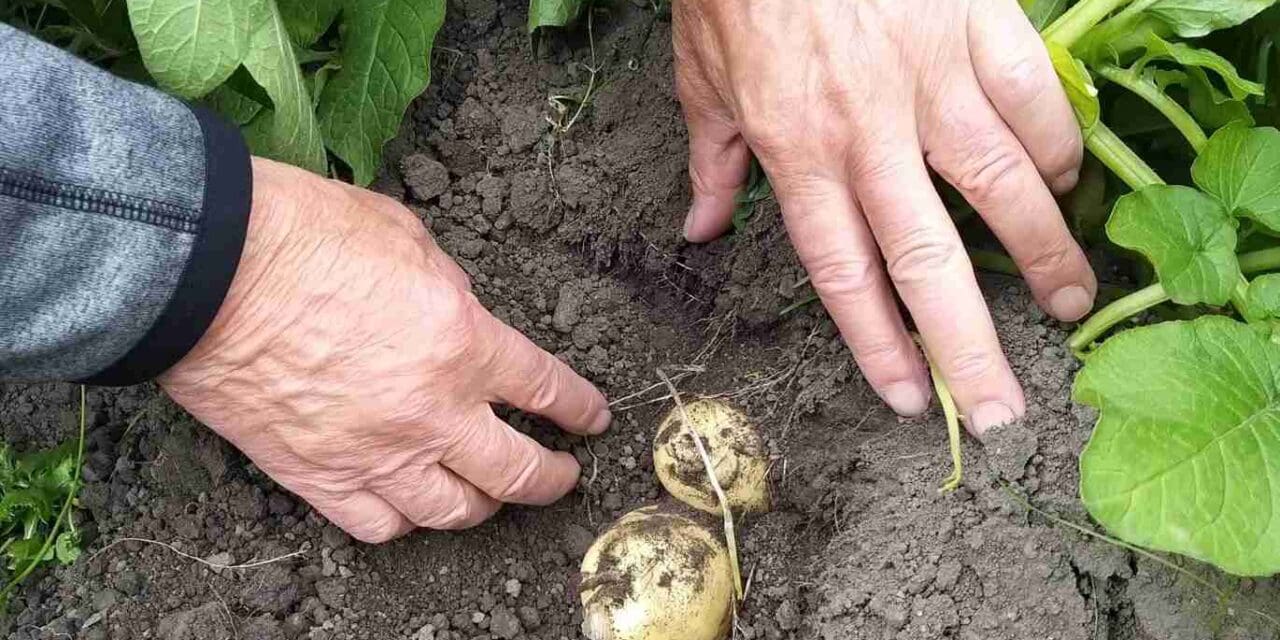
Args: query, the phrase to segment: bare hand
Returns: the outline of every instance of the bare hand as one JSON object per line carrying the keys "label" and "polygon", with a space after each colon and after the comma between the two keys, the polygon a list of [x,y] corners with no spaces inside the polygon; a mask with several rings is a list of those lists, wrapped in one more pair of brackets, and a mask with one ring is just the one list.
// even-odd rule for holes
{"label": "bare hand", "polygon": [[689,241],[708,241],[729,229],[735,196],[748,175],[750,152],[757,154],[777,193],[792,240],[818,291],[871,385],[900,414],[915,415],[927,409],[930,392],[923,362],[895,306],[893,287],[899,292],[975,434],[1023,415],[1023,394],[1005,359],[961,240],[929,178],[930,167],[966,196],[1012,255],[1041,305],[1056,318],[1071,322],[1089,312],[1097,282],[1081,250],[1072,239],[1052,195],[1070,190],[1076,182],[1083,151],[1077,124],[1041,41],[1015,0],[689,0],[673,4],[678,89],[689,125],[694,202],[684,231]]}
{"label": "bare hand", "polygon": [[436,245],[412,213],[391,199],[269,161],[254,159],[254,209],[241,265],[217,319],[194,351],[159,380],[173,398],[238,447],[263,470],[358,539],[380,543],[419,527],[454,529],[477,524],[497,511],[502,503],[550,504],[574,488],[580,469],[571,454],[551,452],[496,418],[490,403],[502,402],[548,417],[573,433],[601,433],[611,421],[604,396],[560,361],[490,315],[470,292],[467,276]]}

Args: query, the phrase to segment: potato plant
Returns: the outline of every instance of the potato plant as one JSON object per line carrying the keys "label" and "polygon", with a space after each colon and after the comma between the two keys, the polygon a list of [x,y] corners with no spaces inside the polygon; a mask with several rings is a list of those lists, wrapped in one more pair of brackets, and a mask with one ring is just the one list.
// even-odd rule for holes
{"label": "potato plant", "polygon": [[14,0],[0,4],[0,18],[86,57],[122,75],[154,85],[184,99],[205,103],[240,126],[252,152],[324,174],[330,173],[330,153],[347,166],[355,183],[365,185],[374,179],[384,144],[396,134],[408,105],[429,85],[431,47],[445,15],[446,0]]}
{"label": "potato plant", "polygon": [[[1280,332],[1280,276],[1265,273],[1280,270],[1280,132],[1269,126],[1277,122],[1278,56],[1273,37],[1280,32],[1280,12],[1271,0],[1083,0],[1078,3],[1023,1],[1028,14],[1046,26],[1042,34],[1080,122],[1088,150],[1114,174],[1109,193],[1121,193],[1103,214],[1083,217],[1101,222],[1114,264],[1134,256],[1132,274],[1150,284],[1110,303],[1084,322],[1069,341],[1084,363],[1074,385],[1074,400],[1098,409],[1098,423],[1080,461],[1082,498],[1090,514],[1114,535],[1132,544],[1187,555],[1237,575],[1262,576],[1280,572]],[[1108,335],[1115,326],[1148,318],[1150,309],[1173,319]]]}

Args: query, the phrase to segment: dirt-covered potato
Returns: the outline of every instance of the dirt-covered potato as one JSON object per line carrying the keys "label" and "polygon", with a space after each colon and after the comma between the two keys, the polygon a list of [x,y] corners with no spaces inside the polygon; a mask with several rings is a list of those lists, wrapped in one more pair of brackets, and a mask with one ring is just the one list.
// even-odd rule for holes
{"label": "dirt-covered potato", "polygon": [[[771,508],[768,474],[770,465],[761,436],[744,414],[720,401],[707,399],[686,403],[685,408],[692,427],[701,438],[715,469],[717,478],[734,512],[765,512]],[[683,428],[679,407],[674,407],[659,424],[654,443],[654,465],[658,478],[671,495],[690,506],[712,514],[719,514],[721,509],[702,460],[691,437]]]}
{"label": "dirt-covered potato", "polygon": [[582,631],[590,640],[721,640],[727,636],[732,616],[734,580],[727,550],[712,531],[685,515],[657,507],[646,507],[626,514],[595,541],[582,562],[580,592],[584,616]]}

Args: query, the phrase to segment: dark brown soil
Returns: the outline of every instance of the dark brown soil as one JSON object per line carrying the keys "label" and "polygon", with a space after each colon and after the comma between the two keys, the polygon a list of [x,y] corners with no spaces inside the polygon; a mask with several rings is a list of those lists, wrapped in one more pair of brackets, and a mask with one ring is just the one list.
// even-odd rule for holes
{"label": "dark brown soil", "polygon": [[[513,413],[510,422],[552,447],[573,451],[586,470],[579,492],[546,509],[508,508],[491,522],[466,533],[421,532],[379,548],[356,544],[276,486],[242,457],[149,388],[91,391],[89,452],[80,520],[89,542],[81,562],[40,575],[11,603],[8,638],[181,639],[262,638],[464,640],[578,638],[577,564],[595,536],[615,517],[660,498],[649,449],[658,420],[667,407],[654,368],[665,367],[687,393],[724,396],[761,424],[774,465],[775,512],[742,524],[743,559],[751,584],[736,637],[747,639],[1199,640],[1213,637],[1256,640],[1280,638],[1257,612],[1280,618],[1280,588],[1275,581],[1234,581],[1187,564],[1236,595],[1228,604],[1176,572],[1026,511],[1010,492],[1070,521],[1088,523],[1076,497],[1076,456],[1090,432],[1067,398],[1075,362],[1062,347],[1066,333],[1041,315],[1018,283],[1000,278],[985,283],[1004,341],[1029,396],[1028,418],[986,446],[966,440],[966,483],[950,496],[936,490],[950,470],[943,419],[899,420],[879,404],[859,376],[828,318],[816,304],[780,313],[810,295],[772,204],[762,204],[746,229],[708,246],[687,246],[678,235],[687,202],[685,132],[672,88],[669,22],[644,3],[620,2],[592,19],[592,39],[583,30],[533,46],[524,32],[524,2],[458,0],[435,57],[435,81],[387,152],[387,169],[376,186],[413,206],[473,278],[479,297],[501,317],[568,361],[617,399],[615,429],[590,443],[562,435],[541,422]],[[71,435],[73,389],[65,385],[0,386],[0,422],[7,440],[28,447]],[[548,120],[568,126],[577,106],[561,114],[547,102],[551,95],[581,95],[594,65],[598,90],[568,131],[555,131]],[[225,564],[252,563],[299,551],[303,554],[255,568],[213,570],[174,551]],[[173,546],[168,548],[121,538],[145,538]]]}

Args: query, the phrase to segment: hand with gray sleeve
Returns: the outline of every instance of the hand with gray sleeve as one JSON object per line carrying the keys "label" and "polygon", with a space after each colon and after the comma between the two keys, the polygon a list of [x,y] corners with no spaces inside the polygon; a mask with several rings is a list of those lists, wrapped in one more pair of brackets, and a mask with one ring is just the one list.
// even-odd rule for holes
{"label": "hand with gray sleeve", "polygon": [[480,523],[506,503],[549,504],[575,487],[580,469],[572,455],[547,450],[498,419],[490,403],[504,403],[544,415],[574,433],[600,433],[612,420],[603,395],[567,366],[488,313],[471,293],[468,277],[433,241],[418,219],[398,203],[380,195],[250,155],[238,131],[208,112],[107,73],[17,30],[0,25],[0,381],[69,380],[101,385],[127,385],[155,379],[177,402],[244,452],[263,470],[360,540],[382,542],[419,527],[460,528]]}

